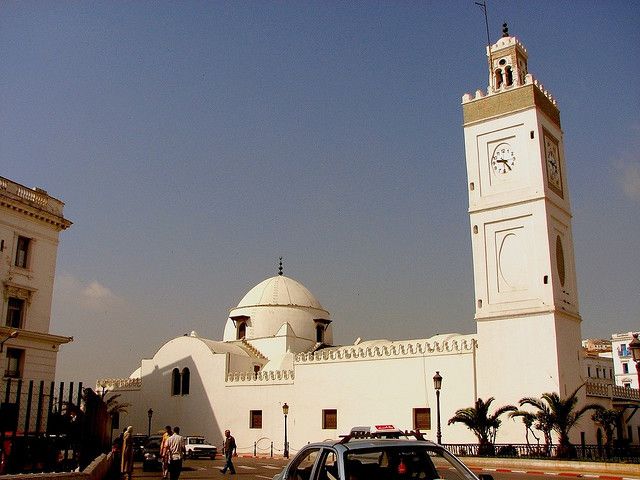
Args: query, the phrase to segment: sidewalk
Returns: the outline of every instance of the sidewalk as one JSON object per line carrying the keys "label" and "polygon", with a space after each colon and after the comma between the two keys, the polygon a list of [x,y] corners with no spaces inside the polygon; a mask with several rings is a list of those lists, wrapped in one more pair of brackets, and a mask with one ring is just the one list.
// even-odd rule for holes
{"label": "sidewalk", "polygon": [[511,459],[507,458],[495,459],[468,457],[462,457],[461,460],[473,471],[526,473],[542,475],[553,475],[575,477],[581,477],[598,478],[610,480],[633,479],[640,479],[640,464],[585,462],[554,460]]}

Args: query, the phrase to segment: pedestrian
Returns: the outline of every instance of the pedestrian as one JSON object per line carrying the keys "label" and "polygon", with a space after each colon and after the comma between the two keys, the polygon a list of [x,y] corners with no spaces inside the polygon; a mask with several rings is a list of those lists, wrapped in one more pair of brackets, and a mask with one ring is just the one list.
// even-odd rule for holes
{"label": "pedestrian", "polygon": [[121,463],[121,467],[120,471],[123,479],[126,480],[131,480],[133,469],[133,430],[132,426],[128,426],[123,436],[122,444]]}
{"label": "pedestrian", "polygon": [[225,440],[223,446],[223,452],[225,455],[226,462],[224,466],[220,471],[221,473],[225,474],[228,468],[231,474],[236,474],[235,468],[232,462],[232,457],[237,456],[236,447],[236,443],[234,437],[230,435],[230,430],[225,430]]}
{"label": "pedestrian", "polygon": [[184,437],[180,435],[180,428],[176,425],[173,429],[173,433],[167,440],[167,445],[169,457],[168,464],[169,480],[178,480],[181,472],[185,449],[185,442]]}
{"label": "pedestrian", "polygon": [[160,450],[160,454],[162,463],[162,478],[166,480],[168,477],[169,453],[167,442],[168,438],[174,433],[170,425],[167,425],[163,434],[162,439]]}

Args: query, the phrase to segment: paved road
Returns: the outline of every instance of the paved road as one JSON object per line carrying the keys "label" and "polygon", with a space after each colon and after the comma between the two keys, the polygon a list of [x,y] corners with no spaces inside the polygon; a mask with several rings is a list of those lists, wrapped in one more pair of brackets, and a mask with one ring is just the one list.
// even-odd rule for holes
{"label": "paved road", "polygon": [[[186,460],[180,480],[201,479],[241,478],[248,480],[271,480],[274,475],[282,470],[287,461],[281,458],[260,458],[238,457],[233,461],[237,472],[234,477],[228,473],[224,476],[219,470],[224,464],[224,457],[218,456],[217,460]],[[519,471],[503,472],[492,469],[482,469],[472,468],[476,474],[485,473],[491,474],[495,480],[552,480],[556,477],[567,477],[608,480],[627,479],[640,480],[640,467],[638,475],[598,474],[590,474],[584,473],[580,474],[563,471],[529,472]],[[161,479],[161,472],[143,472],[140,463],[135,463],[134,480],[147,479]]]}

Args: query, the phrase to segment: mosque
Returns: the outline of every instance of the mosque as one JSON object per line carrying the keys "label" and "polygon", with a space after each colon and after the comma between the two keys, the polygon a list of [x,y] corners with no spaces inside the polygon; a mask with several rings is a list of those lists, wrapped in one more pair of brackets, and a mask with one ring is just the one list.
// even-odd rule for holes
{"label": "mosque", "polygon": [[[274,454],[283,453],[286,437],[292,453],[310,441],[337,438],[355,426],[393,425],[403,430],[418,428],[434,441],[440,437],[443,443],[477,443],[472,433],[461,424],[446,424],[458,409],[472,406],[477,398],[495,397],[494,407],[517,403],[520,398],[550,392],[567,395],[586,381],[582,374],[581,335],[566,164],[559,110],[553,97],[527,70],[528,54],[522,43],[505,30],[503,37],[486,48],[490,67],[488,90],[464,95],[462,100],[475,287],[476,334],[448,334],[400,341],[378,340],[357,341],[351,345],[334,345],[331,315],[303,284],[283,274],[282,265],[278,274],[257,284],[230,310],[221,340],[202,338],[194,332],[168,341],[150,359],[144,359],[128,379],[99,379],[96,389],[121,394],[120,401],[132,403],[120,426],[130,424],[139,432],[161,430],[165,424],[179,425],[183,433],[205,435],[213,444],[221,444],[225,428],[233,431],[240,452],[264,451],[273,441]],[[521,421],[504,418],[496,442],[525,443],[525,428]],[[573,442],[596,443],[596,426],[588,419],[575,429]],[[585,387],[581,398],[611,407],[611,395],[593,396]],[[442,377],[441,390],[436,390],[433,377]]]}

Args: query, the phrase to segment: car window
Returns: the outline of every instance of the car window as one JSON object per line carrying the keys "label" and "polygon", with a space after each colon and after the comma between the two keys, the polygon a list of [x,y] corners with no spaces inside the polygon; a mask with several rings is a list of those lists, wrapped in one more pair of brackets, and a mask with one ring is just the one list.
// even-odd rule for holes
{"label": "car window", "polygon": [[336,453],[331,450],[325,449],[319,462],[317,470],[317,480],[339,480],[338,466],[337,462]]}
{"label": "car window", "polygon": [[291,465],[287,476],[287,480],[310,480],[313,467],[320,451],[319,447],[318,448],[310,449],[304,454],[296,460],[296,463]]}
{"label": "car window", "polygon": [[455,480],[477,480],[467,471],[451,456],[440,450],[435,450],[419,446],[398,446],[396,447],[383,447],[375,449],[355,450],[348,453],[345,459],[345,468],[346,480],[361,480],[379,478],[393,480],[415,479],[434,480],[438,479]]}

